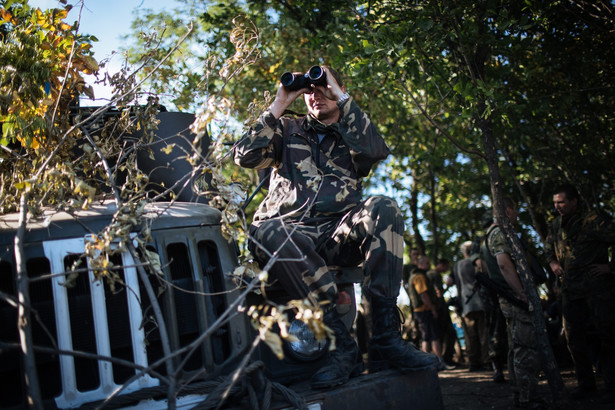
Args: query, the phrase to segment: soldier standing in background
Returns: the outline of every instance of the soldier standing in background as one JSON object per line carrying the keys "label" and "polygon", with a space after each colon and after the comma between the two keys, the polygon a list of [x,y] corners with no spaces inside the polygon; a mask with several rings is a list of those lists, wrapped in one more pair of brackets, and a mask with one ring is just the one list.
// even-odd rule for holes
{"label": "soldier standing in background", "polygon": [[477,285],[475,267],[470,255],[470,250],[472,246],[472,241],[466,241],[461,246],[461,250],[463,258],[453,266],[452,273],[449,277],[457,287],[459,302],[461,306],[461,317],[466,343],[466,349],[469,362],[469,370],[474,371],[481,370],[483,366],[488,361],[488,334],[486,324],[485,308],[480,294],[477,290]]}
{"label": "soldier standing in background", "polygon": [[596,382],[589,354],[588,339],[588,327],[591,323],[596,327],[600,341],[599,359],[604,378],[605,394],[602,401],[615,404],[615,270],[612,260],[609,265],[609,249],[615,242],[615,224],[596,212],[583,212],[578,192],[572,185],[566,184],[557,187],[553,192],[553,203],[559,215],[551,222],[549,233],[545,245],[545,251],[552,270],[561,282],[560,288],[565,332],[569,350],[573,359],[578,385],[570,395],[574,398],[582,398],[596,390]]}
{"label": "soldier standing in background", "polygon": [[[489,278],[502,289],[498,302],[507,323],[508,345],[508,367],[511,383],[513,387],[513,398],[516,406],[524,408],[540,408],[540,404],[537,400],[536,393],[540,368],[540,360],[535,329],[530,314],[527,309],[527,296],[523,288],[515,263],[512,258],[512,252],[501,229],[497,224],[493,224],[487,232],[482,254],[488,269]],[[512,199],[505,197],[504,202],[506,214],[513,225],[517,222],[518,208]]]}
{"label": "soldier standing in background", "polygon": [[462,359],[461,350],[456,331],[451,319],[449,309],[444,296],[445,291],[443,277],[444,273],[448,272],[450,268],[450,263],[447,259],[441,258],[437,262],[434,268],[427,272],[427,276],[430,283],[434,288],[436,296],[436,305],[438,312],[438,317],[437,321],[442,345],[442,357],[449,367],[454,367],[453,362],[453,358],[456,352],[456,347],[459,347],[459,355]]}

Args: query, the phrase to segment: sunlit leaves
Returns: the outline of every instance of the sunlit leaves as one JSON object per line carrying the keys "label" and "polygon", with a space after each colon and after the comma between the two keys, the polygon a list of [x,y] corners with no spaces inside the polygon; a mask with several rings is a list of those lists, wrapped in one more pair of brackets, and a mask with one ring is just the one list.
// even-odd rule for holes
{"label": "sunlit leaves", "polygon": [[[614,71],[609,55],[613,55],[612,6],[582,1],[569,5],[558,2],[537,3],[412,1],[362,2],[335,1],[326,3],[307,0],[282,3],[268,0],[245,2],[230,1],[202,6],[201,22],[206,30],[205,43],[217,57],[213,66],[220,70],[225,57],[232,57],[236,51],[229,40],[233,35],[231,21],[235,16],[247,16],[253,21],[260,37],[260,59],[243,72],[241,79],[230,82],[227,88],[232,103],[228,109],[234,117],[249,124],[263,108],[263,93],[275,90],[281,72],[290,69],[305,69],[316,62],[331,64],[343,73],[350,93],[378,126],[397,159],[380,175],[381,185],[392,187],[402,202],[409,196],[408,176],[414,172],[426,214],[430,211],[428,169],[433,171],[437,187],[434,205],[438,212],[440,234],[470,235],[480,224],[475,207],[488,204],[490,192],[485,165],[463,150],[481,151],[482,137],[476,120],[490,119],[501,151],[500,156],[511,168],[501,167],[508,193],[516,193],[516,182],[530,194],[543,199],[553,179],[573,179],[581,186],[588,175],[600,186],[590,188],[603,202],[608,200],[613,178],[609,165],[612,161],[613,93],[608,92]],[[431,121],[436,122],[458,142],[457,146],[435,131]],[[424,215],[418,214],[424,227],[431,228]],[[301,100],[291,108],[303,113]],[[458,155],[467,156],[464,163],[457,163]],[[190,95],[188,87],[181,92]]]}
{"label": "sunlit leaves", "polygon": [[76,28],[63,22],[71,6],[63,8],[44,11],[15,3],[9,10],[2,8],[2,20],[5,24],[7,33],[2,42],[0,57],[4,64],[0,69],[1,91],[4,97],[0,104],[0,122],[14,125],[3,130],[3,140],[6,144],[17,139],[24,148],[37,149],[52,142],[47,140],[49,116],[48,112],[53,102],[59,100],[66,104],[83,92],[92,92],[85,85],[82,75],[96,73],[99,65],[90,55],[91,37],[76,35]]}

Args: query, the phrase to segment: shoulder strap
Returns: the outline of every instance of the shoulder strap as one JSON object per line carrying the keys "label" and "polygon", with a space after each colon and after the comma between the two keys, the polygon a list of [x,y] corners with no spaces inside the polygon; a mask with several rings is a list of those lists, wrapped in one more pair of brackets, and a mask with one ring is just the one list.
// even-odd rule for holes
{"label": "shoulder strap", "polygon": [[489,255],[491,255],[491,251],[489,247],[488,240],[489,242],[489,236],[493,231],[494,229],[498,227],[499,226],[494,224],[488,229],[485,235],[485,245]]}

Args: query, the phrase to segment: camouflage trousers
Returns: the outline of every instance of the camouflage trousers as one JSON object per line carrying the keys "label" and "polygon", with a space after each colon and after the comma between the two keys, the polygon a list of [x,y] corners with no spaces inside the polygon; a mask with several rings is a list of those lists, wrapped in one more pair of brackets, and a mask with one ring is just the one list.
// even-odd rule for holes
{"label": "camouflage trousers", "polygon": [[489,358],[496,369],[502,369],[507,359],[508,345],[506,331],[506,320],[501,311],[497,296],[488,295],[486,306],[486,323],[488,331],[488,344]]}
{"label": "camouflage trousers", "polygon": [[390,198],[382,196],[376,196],[365,200],[342,217],[332,220],[326,219],[310,224],[298,222],[289,222],[280,218],[274,218],[253,224],[250,231],[251,235],[250,250],[263,267],[273,255],[279,259],[268,269],[272,279],[278,281],[293,299],[303,299],[309,295],[314,296],[319,303],[337,301],[337,289],[332,273],[328,270],[328,266],[359,266],[362,262],[365,277],[364,288],[370,294],[387,297],[397,297],[400,287],[403,262],[403,242],[404,220],[396,202]]}
{"label": "camouflage trousers", "polygon": [[535,329],[529,312],[513,305],[505,299],[500,297],[499,303],[507,324],[508,346],[508,362],[509,376],[514,392],[520,403],[528,403],[535,397],[540,369],[540,357],[537,348],[537,341]]}

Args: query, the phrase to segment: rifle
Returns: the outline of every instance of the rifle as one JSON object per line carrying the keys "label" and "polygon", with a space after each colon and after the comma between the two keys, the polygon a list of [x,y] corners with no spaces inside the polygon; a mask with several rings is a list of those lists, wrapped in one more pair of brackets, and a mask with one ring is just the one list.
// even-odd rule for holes
{"label": "rifle", "polygon": [[510,290],[489,278],[486,274],[476,274],[476,284],[473,289],[471,294],[466,297],[466,304],[473,297],[478,290],[480,285],[484,286],[488,289],[496,293],[505,299],[512,304],[526,311],[529,311],[529,304],[517,298]]}

